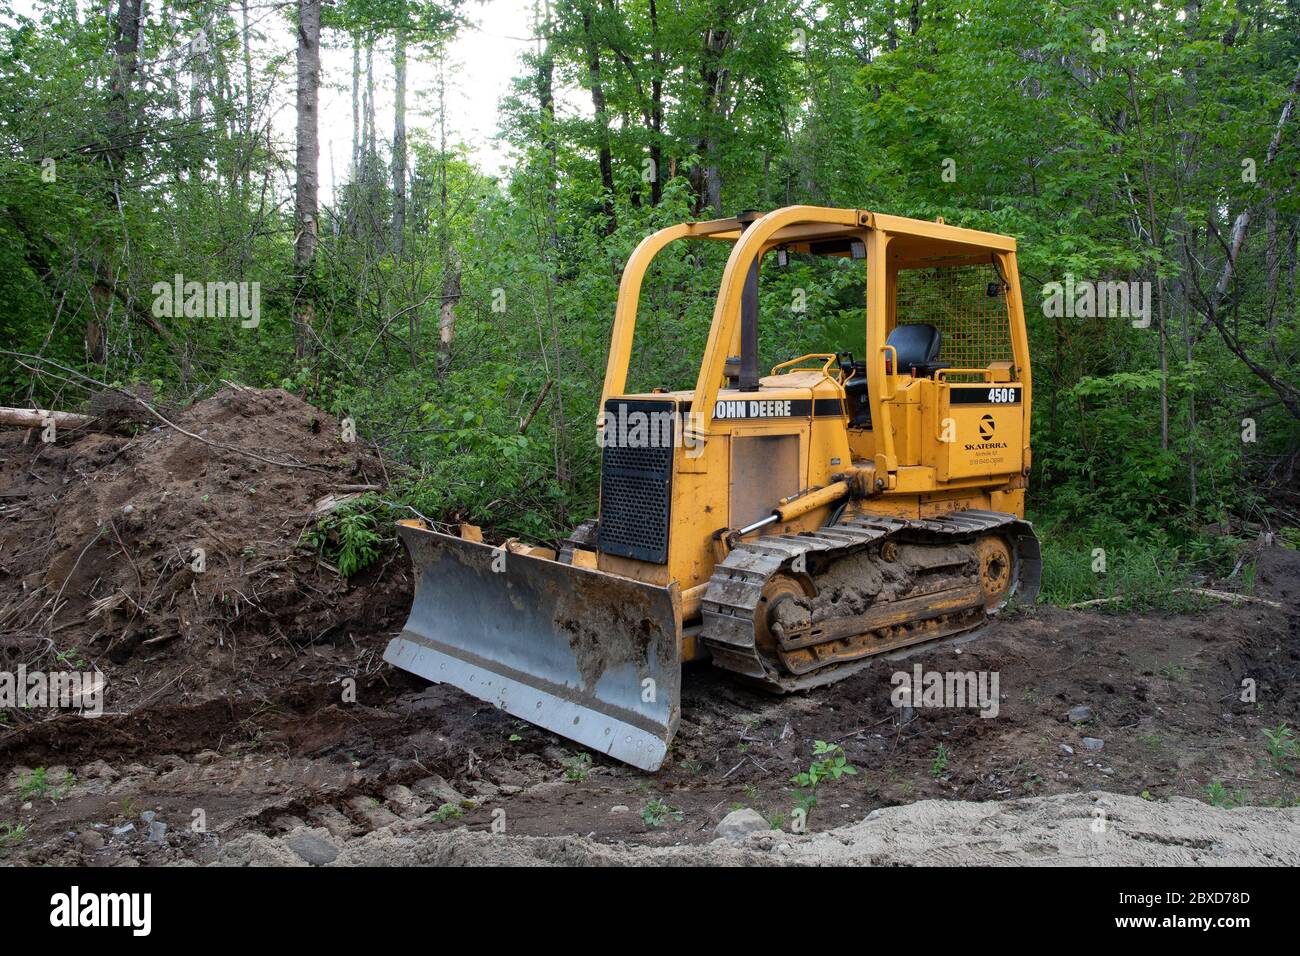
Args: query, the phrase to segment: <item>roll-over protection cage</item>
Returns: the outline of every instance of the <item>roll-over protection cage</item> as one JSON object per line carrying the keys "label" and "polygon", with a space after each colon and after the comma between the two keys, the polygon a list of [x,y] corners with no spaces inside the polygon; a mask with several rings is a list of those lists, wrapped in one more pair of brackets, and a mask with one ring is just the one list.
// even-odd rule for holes
{"label": "roll-over protection cage", "polygon": [[[1030,415],[1031,374],[1014,238],[949,225],[858,210],[793,205],[761,215],[677,224],[647,236],[630,255],[621,280],[600,407],[625,390],[642,284],[651,262],[667,245],[680,239],[722,240],[734,243],[725,267],[693,395],[692,409],[713,409],[725,376],[727,357],[742,354],[741,309],[747,276],[767,252],[780,248],[799,253],[834,239],[860,240],[867,247],[866,368],[871,416],[882,442],[875,466],[881,473],[896,471],[889,406],[893,393],[886,361],[886,340],[895,323],[930,323],[943,332],[944,379],[981,381],[990,362],[1011,361],[1013,378],[1023,383],[1025,419]],[[711,417],[706,414],[691,419],[692,440],[708,441]]]}

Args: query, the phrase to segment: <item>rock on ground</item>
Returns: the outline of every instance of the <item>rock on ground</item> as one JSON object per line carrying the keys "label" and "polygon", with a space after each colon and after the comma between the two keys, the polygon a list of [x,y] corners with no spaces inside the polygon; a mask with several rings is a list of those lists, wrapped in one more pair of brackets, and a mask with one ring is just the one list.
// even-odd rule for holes
{"label": "rock on ground", "polygon": [[303,827],[294,830],[285,836],[282,842],[303,860],[314,866],[321,866],[333,862],[337,857],[339,851],[329,838],[329,831],[324,828],[310,829]]}
{"label": "rock on ground", "polygon": [[766,832],[771,829],[767,821],[756,811],[750,808],[743,808],[728,813],[719,823],[714,831],[715,837],[737,843],[742,842],[752,833]]}
{"label": "rock on ground", "polygon": [[210,865],[235,867],[248,866],[272,866],[305,867],[310,865],[297,854],[282,840],[278,840],[259,833],[250,833],[236,838],[222,848],[215,861]]}

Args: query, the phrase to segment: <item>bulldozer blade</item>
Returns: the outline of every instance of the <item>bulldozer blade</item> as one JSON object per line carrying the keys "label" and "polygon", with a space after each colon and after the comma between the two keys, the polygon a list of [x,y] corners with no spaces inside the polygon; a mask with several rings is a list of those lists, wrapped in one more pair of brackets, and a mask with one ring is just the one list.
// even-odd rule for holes
{"label": "bulldozer blade", "polygon": [[385,661],[437,683],[447,683],[527,721],[649,772],[660,768],[680,715],[680,599],[677,584],[664,587],[505,550],[403,523],[398,526],[418,574],[411,614],[402,633],[387,645]]}

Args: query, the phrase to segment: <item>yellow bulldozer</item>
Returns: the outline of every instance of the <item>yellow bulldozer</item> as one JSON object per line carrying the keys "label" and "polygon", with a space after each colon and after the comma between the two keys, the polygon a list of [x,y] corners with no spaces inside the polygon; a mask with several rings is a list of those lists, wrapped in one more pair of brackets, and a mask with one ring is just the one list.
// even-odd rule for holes
{"label": "yellow bulldozer", "polygon": [[[596,433],[602,456],[598,518],[576,530],[557,552],[513,542],[493,548],[468,526],[456,537],[408,520],[399,528],[419,577],[409,621],[384,654],[387,662],[433,681],[451,684],[524,720],[648,771],[663,764],[679,720],[682,662],[706,660],[757,687],[780,694],[830,684],[870,665],[875,656],[970,633],[1013,598],[1032,602],[1040,583],[1039,543],[1022,515],[1030,464],[1031,371],[1014,238],[856,209],[796,207],[677,225],[650,234],[631,254],[621,279]],[[731,243],[694,389],[625,393],[643,278],[656,254],[678,239]],[[765,261],[787,262],[791,254],[845,257],[864,272],[865,353],[858,359],[832,342],[832,351],[793,358],[759,374],[759,274]]]}

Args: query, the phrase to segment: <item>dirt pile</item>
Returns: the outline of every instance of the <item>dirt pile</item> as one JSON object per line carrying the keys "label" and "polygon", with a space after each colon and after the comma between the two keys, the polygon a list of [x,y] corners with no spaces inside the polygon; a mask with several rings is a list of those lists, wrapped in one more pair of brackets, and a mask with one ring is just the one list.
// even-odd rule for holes
{"label": "dirt pile", "polygon": [[385,463],[363,444],[342,442],[339,421],[284,391],[230,388],[130,437],[106,433],[68,433],[49,445],[18,430],[0,434],[0,670],[23,662],[30,669],[100,669],[106,674],[108,712],[126,713],[143,703],[180,698],[193,702],[233,694],[252,694],[288,666],[299,672],[317,659],[296,653],[303,646],[329,650],[353,660],[362,640],[370,656],[353,670],[378,668],[378,636],[400,624],[409,599],[409,575],[400,551],[392,548],[369,570],[346,582],[299,541],[327,501],[386,485]]}
{"label": "dirt pile", "polygon": [[757,865],[776,866],[964,866],[1033,865],[1219,866],[1300,865],[1300,809],[1217,809],[1195,800],[1175,798],[1159,803],[1103,791],[995,802],[929,800],[876,810],[859,822],[803,837],[776,830],[752,835],[739,847],[719,839],[700,845],[653,847],[602,843],[582,837],[522,837],[461,829],[445,832],[387,827],[345,842],[322,828],[297,830],[278,839],[251,833],[224,846],[214,864],[228,866],[299,865],[369,866],[468,865],[587,866]]}

